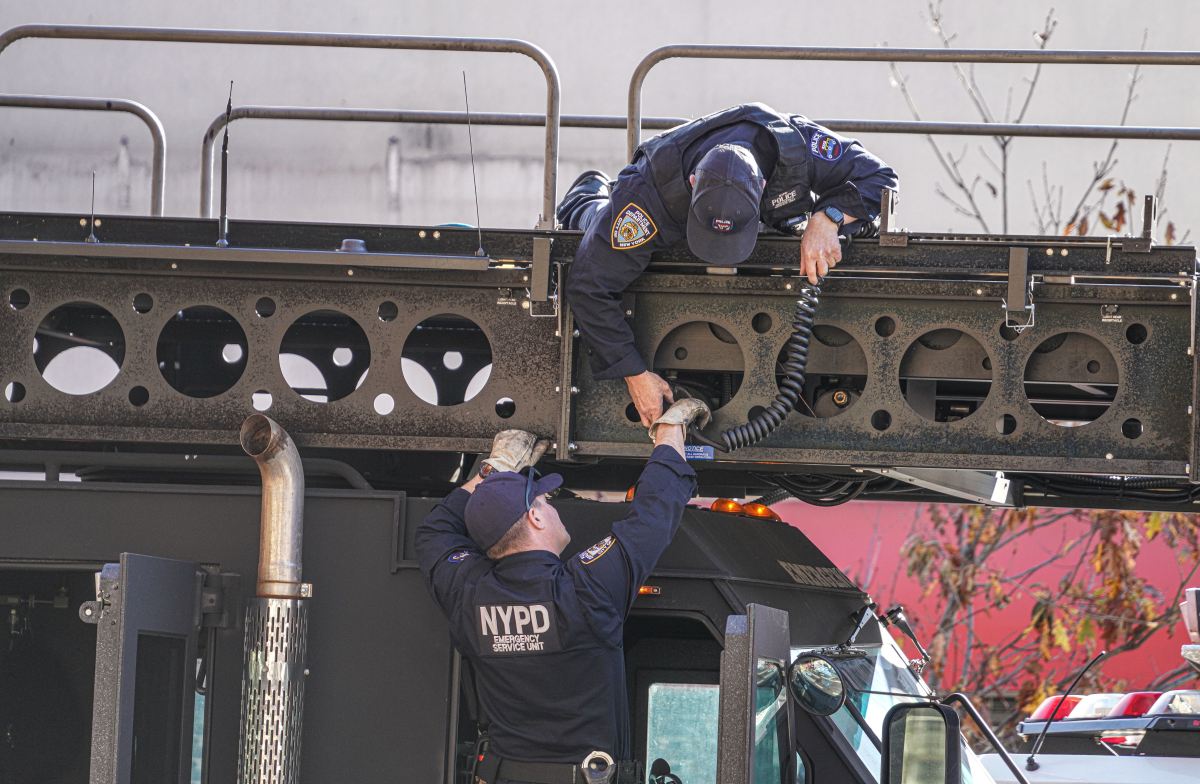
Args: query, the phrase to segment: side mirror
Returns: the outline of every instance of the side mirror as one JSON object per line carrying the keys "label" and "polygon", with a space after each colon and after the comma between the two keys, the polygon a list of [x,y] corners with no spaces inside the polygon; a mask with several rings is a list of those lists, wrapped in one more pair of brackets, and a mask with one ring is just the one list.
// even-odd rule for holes
{"label": "side mirror", "polygon": [[846,696],[846,690],[842,679],[834,664],[827,658],[814,654],[801,654],[789,665],[788,682],[789,689],[797,704],[810,713],[820,716],[830,716],[843,706]]}
{"label": "side mirror", "polygon": [[881,784],[962,784],[960,720],[957,713],[950,707],[937,703],[902,703],[895,706],[885,715],[883,737]]}

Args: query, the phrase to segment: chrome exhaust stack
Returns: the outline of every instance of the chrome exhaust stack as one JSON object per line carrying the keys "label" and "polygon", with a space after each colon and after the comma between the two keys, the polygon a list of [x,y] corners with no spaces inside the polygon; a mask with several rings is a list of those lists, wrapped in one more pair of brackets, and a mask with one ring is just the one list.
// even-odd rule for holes
{"label": "chrome exhaust stack", "polygon": [[262,501],[259,562],[255,598],[248,599],[245,620],[245,651],[238,774],[238,784],[298,784],[306,669],[307,601],[311,594],[311,585],[301,582],[304,486],[303,468],[297,449],[285,430],[267,416],[256,414],[246,418],[239,433],[242,449],[258,463],[262,479]]}

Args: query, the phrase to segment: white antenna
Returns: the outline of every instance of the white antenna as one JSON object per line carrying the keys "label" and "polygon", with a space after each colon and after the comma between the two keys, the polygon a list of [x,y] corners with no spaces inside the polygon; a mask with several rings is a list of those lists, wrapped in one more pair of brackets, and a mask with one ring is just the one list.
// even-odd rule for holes
{"label": "white antenna", "polygon": [[487,255],[483,248],[478,192],[473,151],[472,128],[470,118],[469,99],[466,73],[464,69],[463,73],[464,97],[468,132],[470,159],[474,192],[476,215],[476,226],[478,234],[478,247],[475,255],[483,257]]}

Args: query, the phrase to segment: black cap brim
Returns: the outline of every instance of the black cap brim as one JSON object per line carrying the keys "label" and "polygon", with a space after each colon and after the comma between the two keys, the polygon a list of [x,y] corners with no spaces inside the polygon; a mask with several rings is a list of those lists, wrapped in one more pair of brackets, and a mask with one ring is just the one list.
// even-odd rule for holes
{"label": "black cap brim", "polygon": [[742,262],[750,256],[757,241],[757,222],[748,223],[740,232],[723,234],[714,231],[699,220],[694,211],[689,210],[686,232],[688,246],[692,253],[707,263],[719,266],[731,266]]}
{"label": "black cap brim", "polygon": [[551,473],[536,479],[533,484],[533,497],[539,496],[557,489],[563,484],[563,479],[562,475],[555,473]]}

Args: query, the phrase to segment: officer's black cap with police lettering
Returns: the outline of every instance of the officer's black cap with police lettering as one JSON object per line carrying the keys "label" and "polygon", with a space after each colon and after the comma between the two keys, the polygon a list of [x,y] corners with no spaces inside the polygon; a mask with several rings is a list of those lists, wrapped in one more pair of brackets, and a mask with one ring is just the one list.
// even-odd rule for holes
{"label": "officer's black cap with police lettering", "polygon": [[764,186],[760,167],[749,148],[736,144],[719,144],[703,156],[697,165],[686,231],[689,249],[702,260],[715,265],[735,265],[747,259],[756,243],[760,219],[760,202]]}
{"label": "officer's black cap with police lettering", "polygon": [[[495,545],[528,510],[526,503],[528,481],[526,475],[513,472],[493,472],[484,478],[476,487],[465,508],[465,520],[468,533],[478,546],[485,552]],[[561,486],[563,479],[558,473],[534,479],[528,493],[528,498],[532,500]]]}

